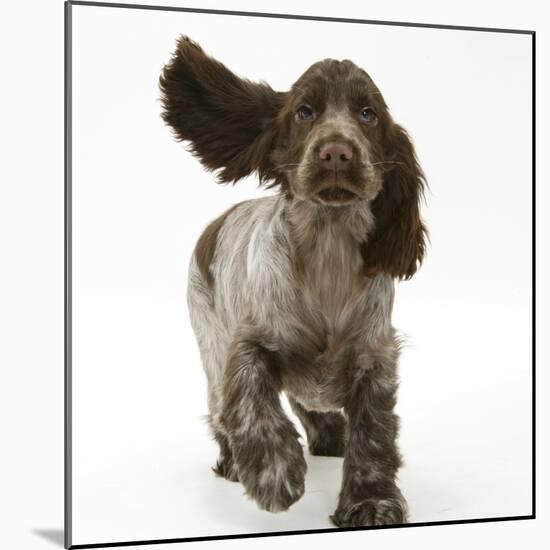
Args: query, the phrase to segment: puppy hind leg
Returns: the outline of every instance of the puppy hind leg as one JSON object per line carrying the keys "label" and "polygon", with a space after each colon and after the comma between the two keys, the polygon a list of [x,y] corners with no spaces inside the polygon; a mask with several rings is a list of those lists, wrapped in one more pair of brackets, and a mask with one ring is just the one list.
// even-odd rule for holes
{"label": "puppy hind leg", "polygon": [[212,434],[219,447],[219,456],[215,465],[211,468],[215,474],[230,481],[238,482],[238,471],[235,463],[231,446],[227,432],[220,420],[219,408],[221,388],[218,386],[214,388],[209,388],[209,407],[210,413],[208,416],[209,426]]}
{"label": "puppy hind leg", "polygon": [[307,435],[308,445],[311,455],[322,456],[343,457],[346,443],[346,421],[344,415],[339,411],[320,412],[308,410],[294,399],[289,396],[289,402],[293,411],[303,425]]}
{"label": "puppy hind leg", "polygon": [[197,267],[194,257],[190,267],[188,293],[188,306],[191,324],[198,344],[202,363],[208,382],[208,421],[210,430],[220,449],[219,457],[212,469],[218,475],[232,481],[238,481],[238,475],[227,434],[219,419],[219,414],[221,394],[221,381],[227,358],[228,343],[229,339],[224,324],[220,321],[213,308],[213,299],[212,292],[204,280]]}
{"label": "puppy hind leg", "polygon": [[214,437],[220,448],[220,452],[219,457],[212,469],[215,474],[228,480],[235,482],[239,481],[237,467],[234,460],[233,453],[228,437],[224,432],[212,428]]}

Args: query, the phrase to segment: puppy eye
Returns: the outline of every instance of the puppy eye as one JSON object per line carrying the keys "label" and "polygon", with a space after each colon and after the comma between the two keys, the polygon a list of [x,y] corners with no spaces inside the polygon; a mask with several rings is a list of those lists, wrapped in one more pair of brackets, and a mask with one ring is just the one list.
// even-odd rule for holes
{"label": "puppy eye", "polygon": [[366,107],[361,110],[360,114],[360,118],[361,122],[368,123],[372,123],[376,121],[377,120],[377,116],[373,109],[369,107]]}
{"label": "puppy eye", "polygon": [[315,114],[313,110],[310,106],[306,105],[302,105],[297,109],[296,114],[297,118],[301,120],[310,121],[314,119],[315,118]]}

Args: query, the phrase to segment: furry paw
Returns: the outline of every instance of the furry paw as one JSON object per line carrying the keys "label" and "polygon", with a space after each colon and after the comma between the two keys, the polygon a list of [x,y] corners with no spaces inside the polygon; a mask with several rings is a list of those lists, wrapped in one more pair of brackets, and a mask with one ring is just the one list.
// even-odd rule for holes
{"label": "furry paw", "polygon": [[405,500],[398,489],[396,487],[396,491],[386,497],[368,497],[358,502],[350,503],[340,503],[336,511],[330,518],[337,527],[346,527],[369,526],[397,524],[407,523],[408,519],[408,508]]}
{"label": "furry paw", "polygon": [[[269,445],[255,450],[253,454],[256,460],[239,462],[239,477],[246,490],[246,494],[255,501],[261,509],[271,512],[278,512],[286,510],[303,496],[305,488],[304,480],[307,467],[299,441],[294,437],[286,437],[283,445]],[[244,454],[240,452],[240,458]]]}

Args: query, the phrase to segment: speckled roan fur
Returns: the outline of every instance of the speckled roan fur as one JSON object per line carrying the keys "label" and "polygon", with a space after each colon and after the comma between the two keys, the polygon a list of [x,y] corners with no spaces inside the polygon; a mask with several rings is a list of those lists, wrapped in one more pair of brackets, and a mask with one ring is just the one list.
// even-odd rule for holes
{"label": "speckled roan fur", "polygon": [[[338,527],[406,522],[408,509],[395,480],[401,459],[396,445],[399,421],[393,411],[396,399],[399,341],[391,322],[395,279],[411,278],[423,257],[426,232],[418,211],[424,183],[411,143],[404,130],[393,122],[380,93],[368,75],[349,61],[324,60],[312,66],[287,93],[275,93],[269,86],[243,80],[203,52],[198,45],[183,36],[160,78],[164,118],[180,140],[189,141],[191,149],[209,170],[218,170],[219,181],[235,181],[255,171],[262,181],[280,189],[277,195],[239,203],[208,226],[198,243],[190,263],[188,295],[189,312],[208,380],[210,424],[221,451],[214,471],[230,480],[239,482],[263,510],[284,511],[303,495],[306,464],[296,429],[281,407],[280,394],[285,392],[294,411],[304,425],[311,454],[344,457],[343,480],[338,505],[332,519]],[[345,144],[354,158],[327,171],[319,160],[321,147],[334,142]],[[345,200],[334,200],[321,192],[338,185],[346,190]],[[313,114],[311,118],[300,111],[305,103]],[[366,106],[374,116],[358,117]]]}

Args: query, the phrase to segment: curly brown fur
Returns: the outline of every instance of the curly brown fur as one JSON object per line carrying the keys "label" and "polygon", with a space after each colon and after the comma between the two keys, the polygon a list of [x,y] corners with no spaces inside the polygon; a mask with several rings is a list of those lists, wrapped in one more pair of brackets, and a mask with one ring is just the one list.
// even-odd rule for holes
{"label": "curly brown fur", "polygon": [[239,78],[217,61],[206,55],[198,45],[185,36],[178,40],[177,48],[170,63],[163,69],[160,79],[164,121],[172,127],[177,139],[191,142],[191,151],[197,155],[205,167],[211,170],[220,170],[219,182],[236,181],[257,170],[262,178],[268,177],[268,157],[275,134],[274,119],[280,107],[280,96],[266,84],[258,84]]}

